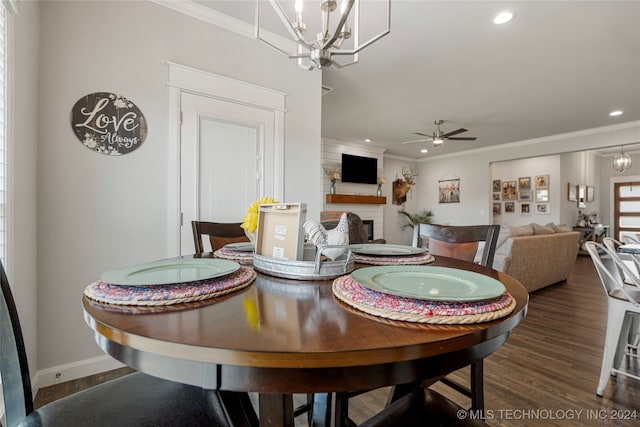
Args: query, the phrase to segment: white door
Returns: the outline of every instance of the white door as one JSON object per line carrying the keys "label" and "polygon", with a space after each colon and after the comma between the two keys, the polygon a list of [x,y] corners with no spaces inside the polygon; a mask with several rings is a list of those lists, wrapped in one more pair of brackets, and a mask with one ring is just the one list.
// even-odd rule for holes
{"label": "white door", "polygon": [[180,254],[190,254],[195,252],[191,228],[191,220],[220,222],[242,222],[247,207],[258,198],[266,195],[274,198],[275,166],[275,119],[273,111],[182,92],[181,99],[182,112],[180,176],[181,206],[182,220]]}

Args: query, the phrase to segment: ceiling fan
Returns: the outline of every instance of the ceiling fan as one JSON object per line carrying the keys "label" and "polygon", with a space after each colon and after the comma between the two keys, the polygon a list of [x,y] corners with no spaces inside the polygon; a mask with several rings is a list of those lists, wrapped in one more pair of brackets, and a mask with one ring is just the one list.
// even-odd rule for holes
{"label": "ceiling fan", "polygon": [[402,142],[404,144],[427,141],[433,141],[433,146],[438,146],[442,144],[446,140],[459,140],[472,141],[478,139],[475,137],[455,137],[453,136],[463,132],[467,132],[467,129],[461,128],[447,133],[443,133],[439,126],[443,123],[443,120],[435,120],[434,123],[437,126],[432,135],[428,135],[420,132],[416,132],[413,134],[425,137],[426,138],[421,139]]}

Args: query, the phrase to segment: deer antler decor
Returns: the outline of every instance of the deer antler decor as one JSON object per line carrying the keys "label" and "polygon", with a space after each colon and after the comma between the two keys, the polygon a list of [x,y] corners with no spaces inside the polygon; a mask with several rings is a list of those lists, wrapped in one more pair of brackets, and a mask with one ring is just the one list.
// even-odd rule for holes
{"label": "deer antler decor", "polygon": [[406,202],[406,195],[411,188],[416,183],[415,179],[419,174],[416,168],[412,167],[411,168],[407,168],[403,166],[401,173],[404,179],[397,178],[393,183],[393,204],[400,205]]}

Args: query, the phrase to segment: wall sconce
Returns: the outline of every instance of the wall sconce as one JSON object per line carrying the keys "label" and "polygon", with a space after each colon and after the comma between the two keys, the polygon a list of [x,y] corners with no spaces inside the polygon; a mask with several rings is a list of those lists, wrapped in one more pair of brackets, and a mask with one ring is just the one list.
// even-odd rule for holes
{"label": "wall sconce", "polygon": [[632,158],[628,153],[624,153],[622,146],[621,148],[621,152],[614,156],[613,163],[613,168],[619,172],[623,172],[628,169],[632,166]]}

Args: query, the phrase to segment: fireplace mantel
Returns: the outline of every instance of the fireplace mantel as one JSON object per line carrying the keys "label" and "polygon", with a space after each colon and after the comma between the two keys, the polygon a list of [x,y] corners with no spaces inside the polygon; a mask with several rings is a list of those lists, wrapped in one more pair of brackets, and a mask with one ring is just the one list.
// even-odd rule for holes
{"label": "fireplace mantel", "polygon": [[326,194],[326,203],[343,204],[386,204],[386,196],[362,195],[340,194]]}

